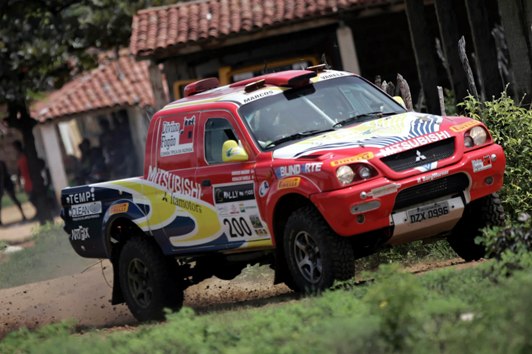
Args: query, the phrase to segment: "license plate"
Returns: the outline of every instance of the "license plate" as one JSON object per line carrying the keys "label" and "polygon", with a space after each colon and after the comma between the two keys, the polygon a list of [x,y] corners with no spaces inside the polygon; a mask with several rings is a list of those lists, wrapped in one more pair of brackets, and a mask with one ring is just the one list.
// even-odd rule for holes
{"label": "license plate", "polygon": [[431,219],[440,217],[449,214],[449,204],[446,200],[441,202],[439,202],[429,205],[421,206],[417,208],[409,210],[407,211],[408,221],[412,224],[417,223]]}

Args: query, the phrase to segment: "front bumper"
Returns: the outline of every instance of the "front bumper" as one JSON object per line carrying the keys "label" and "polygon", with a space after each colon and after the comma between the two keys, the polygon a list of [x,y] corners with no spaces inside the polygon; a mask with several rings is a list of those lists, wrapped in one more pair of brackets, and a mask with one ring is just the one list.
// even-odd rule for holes
{"label": "front bumper", "polygon": [[[396,229],[402,229],[401,234],[406,242],[409,234],[423,234],[422,228],[438,229],[439,223],[442,231],[446,231],[454,226],[461,216],[461,212],[457,209],[453,214],[452,221],[447,217],[431,219],[431,221],[401,226],[395,224],[393,215],[416,206],[429,204],[435,200],[447,199],[458,194],[462,195],[464,199],[464,206],[472,201],[498,191],[502,187],[505,165],[505,157],[502,149],[499,145],[493,144],[486,147],[466,153],[458,162],[444,167],[398,180],[381,177],[335,191],[312,194],[311,199],[333,230],[341,236],[352,236],[396,225]],[[431,231],[426,234],[426,238],[435,232]],[[398,234],[398,230],[394,230],[394,236]]]}

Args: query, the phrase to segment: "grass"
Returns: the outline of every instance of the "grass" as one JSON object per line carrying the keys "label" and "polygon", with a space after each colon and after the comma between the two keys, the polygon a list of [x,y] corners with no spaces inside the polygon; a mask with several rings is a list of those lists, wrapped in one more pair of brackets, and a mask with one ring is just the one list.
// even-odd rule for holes
{"label": "grass", "polygon": [[33,238],[35,242],[34,246],[12,254],[3,256],[0,266],[0,288],[7,288],[34,282],[50,279],[61,276],[73,274],[81,271],[91,264],[95,263],[95,261],[78,256],[71,247],[67,235],[59,224],[48,224],[38,229]]}
{"label": "grass", "polygon": [[517,272],[494,272],[494,262],[486,262],[477,267],[460,270],[444,269],[417,276],[402,272],[397,265],[385,265],[372,275],[375,281],[362,285],[347,281],[334,290],[298,301],[272,306],[198,315],[187,307],[178,313],[168,315],[168,321],[160,325],[143,325],[132,331],[94,331],[73,337],[74,328],[72,324],[64,323],[44,327],[36,331],[20,330],[11,334],[0,343],[0,352],[31,353],[100,353],[324,353],[528,353],[532,347],[532,328],[528,325],[532,313],[532,299],[529,294],[532,287],[532,257],[529,253]]}

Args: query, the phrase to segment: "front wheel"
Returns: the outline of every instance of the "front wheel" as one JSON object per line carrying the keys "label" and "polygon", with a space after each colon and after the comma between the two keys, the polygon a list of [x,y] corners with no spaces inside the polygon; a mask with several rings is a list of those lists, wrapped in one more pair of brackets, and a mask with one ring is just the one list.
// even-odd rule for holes
{"label": "front wheel", "polygon": [[348,240],[335,234],[315,208],[309,206],[294,211],[290,216],[287,222],[284,233],[284,249],[285,257],[292,280],[288,282],[290,287],[299,292],[312,293],[321,291],[332,286],[334,280],[346,280],[354,277],[354,256],[352,246]]}
{"label": "front wheel", "polygon": [[480,234],[480,230],[486,226],[503,226],[505,217],[504,209],[498,195],[494,193],[490,195],[474,201],[467,206],[461,219],[455,227],[448,239],[449,244],[454,251],[467,262],[480,259],[485,256],[486,252],[484,246],[475,243],[475,238]]}
{"label": "front wheel", "polygon": [[121,289],[128,307],[136,319],[140,321],[159,320],[164,320],[164,309],[180,310],[183,300],[183,290],[179,285],[177,270],[175,260],[165,257],[156,245],[144,238],[134,237],[125,244],[120,254],[119,261],[119,278]]}

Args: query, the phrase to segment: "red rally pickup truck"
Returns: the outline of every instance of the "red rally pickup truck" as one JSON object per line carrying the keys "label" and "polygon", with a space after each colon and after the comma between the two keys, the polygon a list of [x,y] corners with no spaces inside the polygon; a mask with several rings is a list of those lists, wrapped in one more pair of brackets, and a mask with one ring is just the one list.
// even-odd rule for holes
{"label": "red rally pickup truck", "polygon": [[488,224],[499,224],[505,215],[495,192],[503,185],[505,156],[482,122],[463,117],[444,117],[406,111],[402,105],[364,79],[351,73],[327,70],[320,66],[302,70],[294,70],[269,74],[220,87],[216,79],[205,79],[186,86],[184,98],[169,104],[153,116],[147,134],[144,174],[140,177],[67,188],[62,191],[63,218],[73,249],[83,257],[111,259],[114,271],[113,303],[125,302],[138,320],[164,318],[164,308],[177,309],[181,306],[184,288],[214,275],[224,279],[232,279],[248,264],[271,264],[276,271],[276,282],[284,282],[295,291],[314,292],[330,287],[335,280],[346,280],[354,275],[353,260],[388,246],[431,237],[446,237],[454,250],[467,261],[482,257],[484,250],[473,242],[480,228]]}

